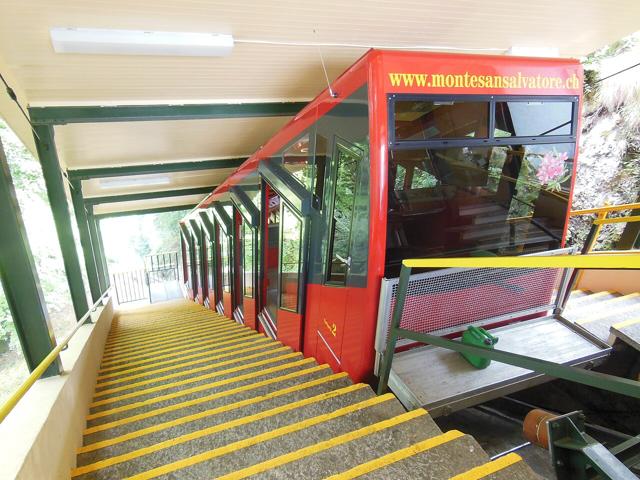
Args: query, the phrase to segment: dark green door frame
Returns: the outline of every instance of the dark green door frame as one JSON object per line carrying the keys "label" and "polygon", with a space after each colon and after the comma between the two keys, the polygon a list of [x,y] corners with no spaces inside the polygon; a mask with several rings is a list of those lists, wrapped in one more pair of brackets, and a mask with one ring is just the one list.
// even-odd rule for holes
{"label": "dark green door frame", "polygon": [[[8,165],[1,142],[0,143],[0,226],[0,278],[18,336],[29,370],[33,371],[55,346],[55,338],[49,320],[46,304],[40,285],[39,279],[25,229]],[[43,376],[51,376],[60,373],[60,362],[59,357],[46,371]]]}
{"label": "dark green door frame", "polygon": [[92,224],[95,229],[97,241],[99,247],[100,257],[103,267],[104,280],[107,287],[111,285],[110,274],[108,268],[108,263],[106,257],[106,252],[104,246],[103,238],[99,219],[95,218],[91,210],[90,217],[90,225]]}
{"label": "dark green door frame", "polygon": [[162,213],[185,210],[187,211],[191,210],[197,206],[196,204],[186,204],[184,205],[180,205],[136,210],[96,214],[95,215],[96,220],[100,220],[108,218],[113,218],[125,216],[153,214]]}
{"label": "dark green door frame", "polygon": [[71,196],[76,218],[85,265],[92,299],[94,303],[100,298],[104,290],[102,286],[93,243],[92,240],[82,192],[82,183],[78,180],[71,180]]}
{"label": "dark green door frame", "polygon": [[55,223],[75,314],[78,320],[88,311],[89,307],[83,281],[79,258],[73,233],[69,207],[63,178],[55,145],[53,126],[34,126],[34,138],[47,190],[49,200]]}
{"label": "dark green door frame", "polygon": [[98,276],[100,280],[101,292],[104,293],[110,284],[108,272],[106,268],[106,261],[99,227],[93,214],[93,207],[85,205],[87,220],[95,262],[97,269]]}

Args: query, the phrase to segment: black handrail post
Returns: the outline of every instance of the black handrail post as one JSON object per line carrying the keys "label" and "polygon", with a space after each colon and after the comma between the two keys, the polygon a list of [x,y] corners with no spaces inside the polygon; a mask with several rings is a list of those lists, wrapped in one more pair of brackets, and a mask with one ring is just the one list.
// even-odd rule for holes
{"label": "black handrail post", "polygon": [[401,269],[396,297],[396,301],[393,312],[388,334],[388,339],[380,371],[378,387],[377,391],[379,395],[383,394],[387,389],[393,358],[398,337],[398,330],[400,326],[402,316],[412,269],[403,262]]}

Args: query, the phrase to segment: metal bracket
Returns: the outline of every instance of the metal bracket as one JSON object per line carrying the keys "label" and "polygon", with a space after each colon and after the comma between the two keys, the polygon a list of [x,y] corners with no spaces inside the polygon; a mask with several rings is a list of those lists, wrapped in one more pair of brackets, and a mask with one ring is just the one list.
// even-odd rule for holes
{"label": "metal bracket", "polygon": [[[585,480],[599,475],[602,479],[617,480],[634,480],[638,478],[615,455],[586,433],[584,425],[585,416],[582,412],[577,411],[548,420],[547,425],[551,460],[559,480]],[[630,447],[637,446],[638,441],[625,447],[622,451],[627,451]]]}

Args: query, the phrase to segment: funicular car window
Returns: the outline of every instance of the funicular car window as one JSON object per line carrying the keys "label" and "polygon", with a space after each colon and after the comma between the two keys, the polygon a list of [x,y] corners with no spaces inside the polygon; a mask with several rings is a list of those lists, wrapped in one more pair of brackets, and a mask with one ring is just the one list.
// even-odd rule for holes
{"label": "funicular car window", "polygon": [[222,234],[220,239],[222,272],[222,285],[224,292],[231,292],[230,266],[229,238],[226,234]]}
{"label": "funicular car window", "polygon": [[253,242],[254,236],[253,230],[246,222],[242,222],[242,231],[243,277],[244,275],[243,284],[243,292],[245,297],[253,298],[254,282],[254,246]]}
{"label": "funicular car window", "polygon": [[496,102],[495,113],[495,122],[494,137],[531,137],[569,135],[573,132],[573,102],[567,101],[553,101],[533,100],[531,101],[502,101]]}
{"label": "funicular car window", "polygon": [[400,141],[416,141],[433,139],[456,138],[487,138],[489,131],[489,101],[462,101],[444,100],[440,101],[410,100],[396,100],[394,104],[394,124],[395,140]]}
{"label": "funicular car window", "polygon": [[314,172],[312,157],[310,150],[309,134],[306,134],[296,141],[283,152],[283,167],[290,172],[293,177],[302,184],[306,188],[310,190]]}
{"label": "funicular car window", "polygon": [[287,310],[297,312],[298,308],[300,271],[301,267],[302,223],[301,221],[286,204],[282,204],[282,241],[280,265],[280,307]]}
{"label": "funicular car window", "polygon": [[[409,257],[434,257],[446,255],[512,255],[559,248],[567,210],[573,165],[574,143],[557,143],[555,144],[480,146],[398,150],[391,152],[389,165],[389,183],[395,185],[389,196],[387,247],[387,274],[394,275],[398,273],[400,260]],[[398,171],[403,176],[419,173],[419,183],[406,178],[402,183],[397,180]]]}

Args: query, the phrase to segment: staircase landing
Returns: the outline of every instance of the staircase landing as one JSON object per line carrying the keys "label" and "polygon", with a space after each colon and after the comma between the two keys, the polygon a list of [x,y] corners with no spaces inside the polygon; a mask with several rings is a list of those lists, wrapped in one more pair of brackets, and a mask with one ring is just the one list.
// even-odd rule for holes
{"label": "staircase landing", "polygon": [[72,479],[103,479],[126,478],[142,479],[279,478],[312,479],[326,478],[445,479],[529,479],[540,478],[514,453],[492,461],[473,438],[455,430],[443,433],[423,408],[407,412],[392,394],[377,396],[367,384],[353,384],[344,373],[333,373],[331,369],[229,319],[185,300],[118,313],[108,337],[84,436],[84,444],[78,451],[77,466],[71,473]]}

